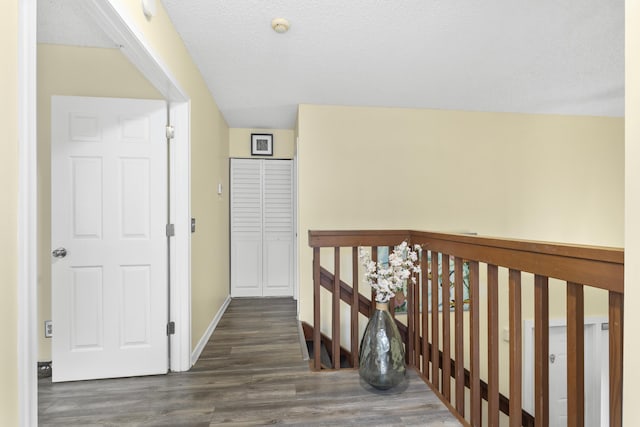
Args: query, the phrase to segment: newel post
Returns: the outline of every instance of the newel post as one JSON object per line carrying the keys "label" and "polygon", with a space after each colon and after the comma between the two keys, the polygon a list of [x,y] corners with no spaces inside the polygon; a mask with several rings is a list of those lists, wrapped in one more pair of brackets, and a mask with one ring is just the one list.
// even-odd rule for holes
{"label": "newel post", "polygon": [[321,367],[321,350],[320,352],[321,344],[320,345],[321,339],[320,308],[320,248],[314,246],[313,251],[313,276],[314,298],[313,302],[314,306],[314,312],[313,317],[314,321],[313,330],[314,356],[314,370],[320,371]]}

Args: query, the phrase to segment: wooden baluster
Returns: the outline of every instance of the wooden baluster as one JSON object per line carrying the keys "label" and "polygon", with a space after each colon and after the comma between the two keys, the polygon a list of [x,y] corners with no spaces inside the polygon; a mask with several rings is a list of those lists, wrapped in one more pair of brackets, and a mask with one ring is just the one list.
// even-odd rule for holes
{"label": "wooden baluster", "polygon": [[548,277],[545,276],[535,275],[534,284],[534,301],[535,357],[535,405],[535,417],[536,427],[549,427],[549,300]]}
{"label": "wooden baluster", "polygon": [[320,247],[313,247],[313,274],[314,296],[314,323],[313,327],[314,359],[314,370],[319,371],[321,368],[321,337],[320,306]]}
{"label": "wooden baluster", "polygon": [[[396,300],[395,297],[391,297],[389,301],[389,309],[392,319],[395,319],[396,316],[395,309]],[[390,255],[393,251],[394,247],[392,246],[388,246],[387,249],[387,264],[388,262],[388,255]]]}
{"label": "wooden baluster", "polygon": [[431,324],[431,354],[432,376],[431,380],[433,387],[440,392],[440,383],[439,348],[439,310],[438,305],[439,301],[438,268],[438,253],[432,251],[431,256]]}
{"label": "wooden baluster", "polygon": [[568,427],[580,427],[584,426],[584,291],[582,285],[570,282],[568,282],[566,291],[567,293],[567,398]]}
{"label": "wooden baluster", "polygon": [[334,247],[334,276],[332,302],[332,360],[334,369],[340,369],[340,247]]}
{"label": "wooden baluster", "polygon": [[414,322],[415,320],[413,307],[414,303],[414,286],[410,278],[407,282],[406,306],[407,310],[407,331],[406,354],[406,361],[409,366],[415,366],[415,356],[414,351],[415,345],[415,327]]}
{"label": "wooden baluster", "polygon": [[622,427],[623,376],[623,334],[624,326],[623,322],[624,310],[624,294],[611,291],[609,293],[609,407],[610,427]]}
{"label": "wooden baluster", "polygon": [[359,292],[359,260],[358,247],[352,247],[352,278],[353,298],[351,308],[351,339],[352,367],[357,368],[359,365]]}
{"label": "wooden baluster", "polygon": [[443,319],[442,326],[443,349],[442,356],[442,391],[447,401],[451,402],[451,363],[450,340],[451,327],[450,326],[450,256],[442,254],[442,261],[442,315]]}
{"label": "wooden baluster", "polygon": [[419,371],[420,367],[420,357],[421,353],[420,342],[421,333],[420,326],[420,291],[421,287],[418,281],[413,287],[413,301],[412,305],[414,329],[414,339],[413,337],[414,345],[414,365]]}
{"label": "wooden baluster", "polygon": [[488,376],[487,380],[488,386],[488,426],[499,426],[499,325],[498,270],[497,265],[487,265],[487,285],[488,305],[487,309],[488,315],[487,323],[488,331]]}
{"label": "wooden baluster", "polygon": [[464,288],[463,265],[463,260],[455,256],[454,267],[455,289],[454,287],[455,310],[455,369],[456,409],[464,418],[465,410],[465,383],[464,360],[464,320],[463,316],[464,306]]}
{"label": "wooden baluster", "polygon": [[516,270],[509,270],[509,354],[510,358],[509,379],[509,423],[510,427],[518,427],[522,426],[522,323],[521,272]]}
{"label": "wooden baluster", "polygon": [[[372,287],[371,292],[371,301],[369,313],[369,317],[372,317],[374,312],[375,312],[375,301],[376,293],[374,289]],[[377,264],[378,260],[378,247],[376,246],[371,248],[371,260],[375,263]]]}
{"label": "wooden baluster", "polygon": [[425,249],[422,254],[421,261],[421,284],[422,296],[421,303],[422,311],[421,309],[422,329],[422,372],[425,378],[429,379],[429,362],[430,358],[428,333],[429,329],[428,312],[428,290],[429,280],[428,253]]}
{"label": "wooden baluster", "polygon": [[481,425],[481,409],[482,403],[481,399],[480,376],[480,349],[479,336],[480,332],[479,327],[479,301],[480,297],[479,290],[479,265],[477,261],[469,261],[470,279],[470,358],[470,384],[471,404],[470,423],[473,427]]}

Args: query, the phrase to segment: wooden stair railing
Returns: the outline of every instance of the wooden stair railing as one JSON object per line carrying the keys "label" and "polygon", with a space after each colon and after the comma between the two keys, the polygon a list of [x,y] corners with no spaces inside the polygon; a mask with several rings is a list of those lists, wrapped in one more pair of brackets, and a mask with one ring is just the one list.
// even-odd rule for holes
{"label": "wooden stair railing", "polygon": [[[347,351],[340,347],[340,300],[351,306],[351,364],[357,367],[358,339],[358,312],[368,317],[372,310],[371,300],[358,291],[358,247],[372,247],[372,258],[376,259],[378,246],[393,246],[404,240],[422,245],[423,253],[430,253],[431,263],[423,255],[421,282],[415,286],[408,286],[407,326],[398,321],[406,346],[408,364],[416,369],[454,413],[470,425],[479,426],[482,422],[482,400],[487,402],[485,418],[490,426],[498,425],[498,412],[509,415],[509,426],[532,426],[534,418],[522,409],[522,271],[534,275],[535,371],[535,424],[545,426],[549,425],[549,278],[558,279],[566,283],[568,426],[584,426],[584,287],[592,287],[607,290],[609,297],[609,402],[610,426],[622,426],[622,348],[624,291],[623,287],[624,253],[622,249],[486,238],[475,236],[409,231],[368,231],[309,231],[309,243],[314,253],[314,325],[320,325],[321,315],[320,298],[322,287],[330,291],[332,320],[330,340],[333,354]],[[430,280],[428,272],[438,272],[439,264],[449,266],[449,257],[453,257],[455,283],[453,292],[455,301],[462,301],[462,261],[468,265],[470,294],[469,313],[469,360],[465,362],[463,303],[454,306],[455,323],[451,324],[450,311],[438,309],[438,295],[442,295],[442,301],[449,301],[449,275],[442,274],[442,290],[437,280]],[[499,371],[498,290],[501,286],[498,273],[499,266],[508,270],[509,354],[509,399],[499,392]],[[480,303],[487,307],[487,369],[486,382],[480,378]],[[340,247],[352,248],[352,287],[340,278]],[[321,267],[319,250],[323,248],[333,248],[333,273]],[[320,328],[312,326],[314,345],[319,345],[321,338]],[[430,310],[420,310],[420,301],[429,301],[429,292],[432,296]],[[480,301],[480,282],[486,287],[486,294]],[[469,390],[470,408],[466,408],[465,389]],[[339,369],[339,358],[334,358],[333,369]],[[320,361],[314,361],[314,369],[321,369]],[[454,334],[454,345],[451,349],[451,334]],[[480,276],[480,265],[487,274]]]}
{"label": "wooden stair railing", "polygon": [[[349,305],[353,307],[353,289],[346,283],[340,280],[340,299]],[[334,274],[321,267],[321,286],[330,292],[333,291]],[[371,305],[371,300],[359,293],[359,301],[360,313],[368,318],[370,315],[369,309]],[[351,367],[357,368],[358,364],[352,352],[340,346],[340,356],[346,358],[351,361]],[[502,413],[509,415],[509,398],[499,393],[499,408]],[[522,409],[522,426],[527,427],[534,427],[534,417],[526,411]],[[408,327],[397,319],[395,321],[401,336],[406,344],[411,341],[407,339]],[[312,340],[314,327],[306,322],[302,322],[305,339]],[[470,371],[462,366],[463,387],[469,388],[470,384]],[[480,384],[481,396],[483,400],[488,401],[488,384],[481,380]],[[328,349],[332,349],[332,339],[325,334],[321,334],[321,343]],[[456,364],[455,360],[449,358],[451,367],[447,370],[450,378],[455,378],[456,374]],[[439,366],[445,366],[444,362],[447,358],[442,351],[438,351],[438,356]],[[420,356],[422,356],[422,339],[420,336],[416,346]],[[427,354],[431,354],[432,344],[426,342],[427,350]],[[321,364],[321,369],[329,369],[332,367]],[[329,353],[329,357],[333,359],[333,354]],[[407,360],[411,354],[407,352]],[[408,362],[410,366],[414,365]]]}

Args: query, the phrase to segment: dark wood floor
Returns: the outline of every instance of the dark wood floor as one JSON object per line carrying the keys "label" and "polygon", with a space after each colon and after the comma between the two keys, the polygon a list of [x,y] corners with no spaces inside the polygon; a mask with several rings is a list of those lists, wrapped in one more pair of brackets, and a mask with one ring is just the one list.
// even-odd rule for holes
{"label": "dark wood floor", "polygon": [[189,372],[159,376],[52,384],[48,378],[39,381],[39,425],[119,426],[124,425],[207,426],[221,425],[246,426],[281,424],[308,426],[333,426],[350,425],[383,426],[457,426],[461,425],[415,373],[410,371],[405,382],[395,389],[381,392],[361,382],[356,369],[317,373],[310,371],[308,362],[303,360],[296,318],[295,302],[290,299],[233,299],[197,363]]}

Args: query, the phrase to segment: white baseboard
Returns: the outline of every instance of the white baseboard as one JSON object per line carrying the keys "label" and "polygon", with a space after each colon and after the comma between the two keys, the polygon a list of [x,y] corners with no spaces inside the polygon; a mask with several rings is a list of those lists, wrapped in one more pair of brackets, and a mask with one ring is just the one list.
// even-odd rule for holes
{"label": "white baseboard", "polygon": [[231,301],[231,297],[228,295],[226,299],[223,303],[216,315],[215,315],[207,329],[192,352],[191,361],[192,367],[196,363],[205,347],[223,315]]}

